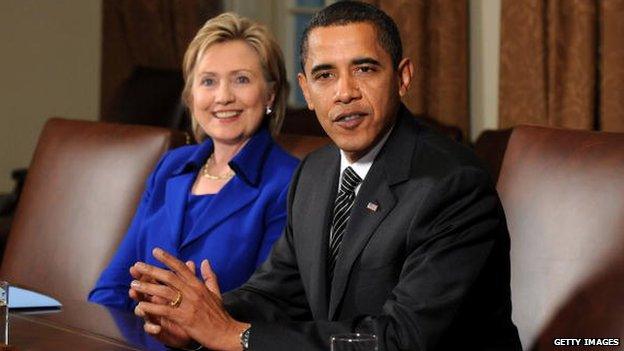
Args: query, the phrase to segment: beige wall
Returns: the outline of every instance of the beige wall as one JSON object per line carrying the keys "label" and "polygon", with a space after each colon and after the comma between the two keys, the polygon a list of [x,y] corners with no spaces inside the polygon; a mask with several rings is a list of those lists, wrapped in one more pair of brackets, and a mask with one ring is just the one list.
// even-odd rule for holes
{"label": "beige wall", "polygon": [[469,0],[470,10],[470,74],[469,98],[471,122],[471,138],[473,142],[484,129],[498,129],[498,88],[499,66],[501,0]]}
{"label": "beige wall", "polygon": [[0,193],[11,191],[13,184],[10,175],[11,169],[28,166],[40,131],[46,119],[52,116],[86,119],[96,119],[99,111],[101,24],[101,0],[0,0],[0,41],[2,49],[0,55]]}

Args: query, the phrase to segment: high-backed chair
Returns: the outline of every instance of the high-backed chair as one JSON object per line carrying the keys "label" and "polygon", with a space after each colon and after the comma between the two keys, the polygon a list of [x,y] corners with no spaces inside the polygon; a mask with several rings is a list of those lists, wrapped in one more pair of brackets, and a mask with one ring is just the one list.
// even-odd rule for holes
{"label": "high-backed chair", "polygon": [[498,184],[498,188],[507,218],[511,237],[511,250],[513,318],[519,330],[525,349],[541,350],[554,349],[554,338],[624,338],[624,134],[567,130],[524,126],[515,129],[507,147]]}
{"label": "high-backed chair", "polygon": [[311,152],[332,142],[328,136],[321,136],[299,135],[282,133],[277,136],[276,141],[283,148],[288,152],[301,160]]}
{"label": "high-backed chair", "polygon": [[481,158],[495,182],[498,178],[508,141],[511,135],[512,129],[500,129],[498,130],[486,130],[481,133],[474,144],[474,152]]}
{"label": "high-backed chair", "polygon": [[164,128],[113,124],[94,122],[51,119],[46,124],[39,139],[12,225],[0,271],[1,279],[49,294],[62,301],[69,299],[85,299],[100,273],[108,262],[126,230],[133,215],[148,176],[163,153],[172,147],[184,144],[184,135]]}

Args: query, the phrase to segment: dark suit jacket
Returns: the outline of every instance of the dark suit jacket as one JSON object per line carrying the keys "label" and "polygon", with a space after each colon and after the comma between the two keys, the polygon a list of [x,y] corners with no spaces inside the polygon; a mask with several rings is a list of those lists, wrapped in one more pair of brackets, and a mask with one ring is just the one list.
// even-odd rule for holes
{"label": "dark suit jacket", "polygon": [[[332,205],[336,195],[340,158],[338,149],[334,146],[326,147],[309,155],[301,164],[293,179],[289,195],[287,227],[267,260],[243,287],[224,296],[224,305],[235,317],[252,323],[250,350],[329,350],[329,335],[348,332],[373,333],[378,337],[380,350],[514,350],[520,348],[517,331],[511,320],[509,249],[509,237],[502,208],[489,176],[469,150],[436,133],[421,123],[402,106],[393,131],[374,162],[357,195],[344,238],[331,285],[326,282],[326,261]],[[377,203],[377,211],[367,210],[368,203]]]}

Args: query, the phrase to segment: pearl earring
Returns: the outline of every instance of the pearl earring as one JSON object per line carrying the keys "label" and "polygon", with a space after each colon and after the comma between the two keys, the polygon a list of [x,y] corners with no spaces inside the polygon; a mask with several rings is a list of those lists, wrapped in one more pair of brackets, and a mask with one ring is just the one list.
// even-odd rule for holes
{"label": "pearl earring", "polygon": [[272,110],[270,106],[267,106],[266,109],[266,114],[269,115],[272,113]]}

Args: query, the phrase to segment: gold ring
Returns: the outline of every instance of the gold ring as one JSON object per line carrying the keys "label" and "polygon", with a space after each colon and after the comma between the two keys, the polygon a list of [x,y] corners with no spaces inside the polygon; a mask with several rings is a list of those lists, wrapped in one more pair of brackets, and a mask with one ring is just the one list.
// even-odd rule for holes
{"label": "gold ring", "polygon": [[175,290],[177,291],[177,294],[174,300],[170,302],[170,306],[174,308],[178,308],[180,305],[182,301],[182,294],[179,290]]}

